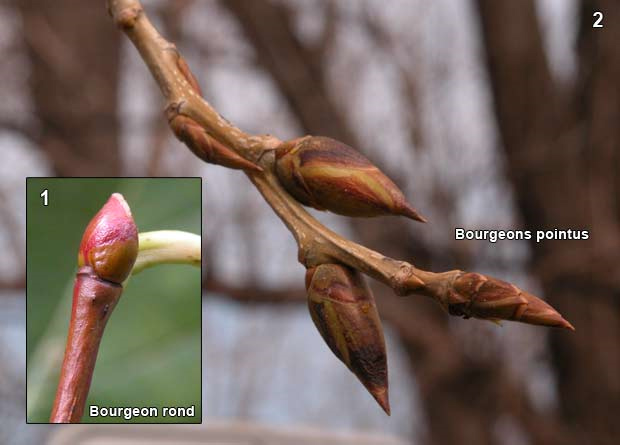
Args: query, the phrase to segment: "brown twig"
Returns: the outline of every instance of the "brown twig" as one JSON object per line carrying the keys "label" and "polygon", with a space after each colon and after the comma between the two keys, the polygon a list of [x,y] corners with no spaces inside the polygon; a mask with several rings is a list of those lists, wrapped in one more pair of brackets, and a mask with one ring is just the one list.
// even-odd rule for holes
{"label": "brown twig", "polygon": [[[539,305],[537,299],[508,283],[478,274],[467,274],[459,270],[438,273],[422,270],[407,262],[393,259],[344,238],[325,227],[314,218],[283,188],[274,172],[275,158],[273,151],[282,142],[271,135],[248,135],[224,119],[196,90],[194,77],[187,74],[187,68],[176,47],[161,36],[148,19],[139,0],[108,0],[108,10],[118,27],[122,29],[135,45],[157,82],[167,102],[166,111],[169,122],[173,123],[175,116],[185,117],[194,121],[223,146],[229,147],[242,157],[260,166],[263,171],[244,171],[251,181],[293,235],[298,245],[298,260],[308,268],[328,263],[345,264],[390,286],[398,295],[421,294],[435,299],[453,315],[494,319],[501,318],[531,322],[535,318],[538,323],[572,329],[571,325],[547,305]],[[534,318],[531,311],[538,311]]]}
{"label": "brown twig", "polygon": [[100,281],[92,271],[92,267],[82,267],[77,274],[69,333],[56,397],[50,419],[51,423],[75,423],[81,420],[92,378],[100,342],[108,319],[120,297],[122,290],[122,285]]}

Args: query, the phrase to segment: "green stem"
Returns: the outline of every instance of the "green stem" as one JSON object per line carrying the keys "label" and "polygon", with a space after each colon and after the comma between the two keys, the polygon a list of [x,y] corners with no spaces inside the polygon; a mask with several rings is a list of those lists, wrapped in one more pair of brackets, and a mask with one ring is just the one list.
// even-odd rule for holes
{"label": "green stem", "polygon": [[168,230],[155,231],[139,233],[139,250],[137,258],[132,271],[132,276],[150,267],[161,264],[187,264],[200,267],[201,263],[201,236],[184,231]]}

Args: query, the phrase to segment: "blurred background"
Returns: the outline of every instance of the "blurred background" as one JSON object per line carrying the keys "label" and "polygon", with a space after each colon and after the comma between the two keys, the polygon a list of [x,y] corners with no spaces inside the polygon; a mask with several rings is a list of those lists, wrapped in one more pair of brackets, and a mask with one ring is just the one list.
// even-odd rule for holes
{"label": "blurred background", "polygon": [[[5,160],[0,164],[0,246],[6,254],[0,264],[0,416],[4,419],[0,443],[43,443],[56,428],[24,424],[25,176],[152,175],[177,176],[198,175],[204,177],[204,260],[208,264],[203,283],[203,420],[252,422],[271,428],[324,430],[393,438],[412,444],[542,444],[615,443],[620,431],[615,413],[620,412],[620,88],[620,4],[612,0],[333,1],[321,0],[146,1],[147,12],[162,33],[178,45],[201,84],[208,100],[227,118],[249,133],[271,133],[285,139],[307,133],[331,136],[358,148],[390,175],[431,223],[422,225],[394,218],[360,220],[315,213],[319,219],[341,234],[389,255],[435,271],[459,268],[496,275],[547,299],[577,328],[576,334],[505,322],[501,328],[487,322],[449,318],[438,306],[419,297],[396,298],[388,288],[372,283],[387,333],[392,413],[388,419],[345,367],[327,350],[306,312],[302,269],[292,237],[241,173],[203,164],[171,136],[163,117],[161,94],[129,40],[114,28],[102,4],[72,0],[4,0],[0,5],[0,146]],[[454,227],[473,229],[587,229],[589,241],[497,241],[454,241]],[[603,28],[593,28],[595,10],[603,12]]]}
{"label": "blurred background", "polygon": [[[114,192],[122,193],[128,203],[139,232],[158,230],[181,230],[198,234],[201,229],[201,182],[199,178],[129,178],[125,179],[79,178],[29,178],[27,182],[27,338],[27,422],[48,422],[59,378],[71,312],[73,287],[77,268],[77,251],[86,226]],[[90,417],[88,406],[157,407],[161,415],[163,406],[195,407],[195,416],[186,418],[136,418],[133,422],[200,422],[201,380],[201,274],[198,268],[185,265],[165,265],[146,270],[130,278],[107,326],[101,343],[83,422],[128,422],[122,418]],[[48,190],[48,205],[44,207],[41,190]]]}

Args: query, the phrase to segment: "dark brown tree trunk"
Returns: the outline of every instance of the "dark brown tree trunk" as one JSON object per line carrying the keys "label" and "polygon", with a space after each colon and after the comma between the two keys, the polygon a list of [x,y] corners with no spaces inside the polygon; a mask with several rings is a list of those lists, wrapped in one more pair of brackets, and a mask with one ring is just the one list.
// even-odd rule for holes
{"label": "dark brown tree trunk", "polygon": [[102,2],[91,2],[80,0],[24,0],[16,3],[22,15],[24,38],[31,64],[31,89],[33,105],[38,127],[37,142],[52,162],[55,174],[62,176],[98,176],[116,175],[120,173],[120,165],[118,141],[118,66],[121,34],[111,24]]}
{"label": "dark brown tree trunk", "polygon": [[[548,241],[531,245],[534,255],[532,272],[540,279],[547,299],[575,325],[576,333],[553,331],[550,336],[561,406],[560,411],[567,433],[561,443],[616,443],[620,434],[620,425],[611,413],[620,413],[620,183],[620,54],[617,46],[620,39],[620,27],[611,25],[620,19],[620,5],[612,0],[583,2],[579,44],[579,72],[577,82],[569,88],[553,81],[546,60],[533,1],[521,2],[479,0],[480,15],[498,123],[507,160],[507,169],[524,223],[531,230],[565,228],[590,230],[589,241]],[[604,28],[592,28],[594,10],[605,11]]]}

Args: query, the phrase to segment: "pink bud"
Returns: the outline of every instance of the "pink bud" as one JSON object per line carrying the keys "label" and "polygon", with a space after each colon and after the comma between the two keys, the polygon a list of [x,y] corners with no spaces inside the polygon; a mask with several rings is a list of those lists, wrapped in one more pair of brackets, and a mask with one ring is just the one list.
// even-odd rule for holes
{"label": "pink bud", "polygon": [[115,192],[90,222],[85,231],[79,248],[78,261],[79,266],[90,266],[98,277],[111,282],[120,284],[128,277],[132,269],[138,253],[138,232],[129,207],[121,194]]}

